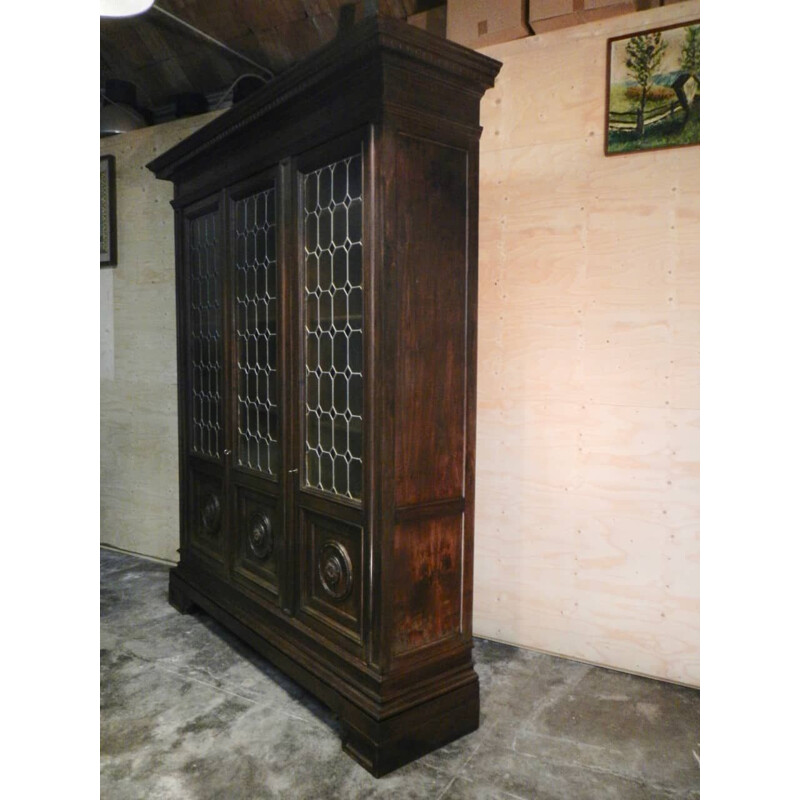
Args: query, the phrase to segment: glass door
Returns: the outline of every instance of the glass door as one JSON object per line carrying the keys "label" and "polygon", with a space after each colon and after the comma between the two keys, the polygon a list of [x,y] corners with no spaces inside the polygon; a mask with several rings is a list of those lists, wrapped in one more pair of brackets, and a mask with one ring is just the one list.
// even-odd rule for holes
{"label": "glass door", "polygon": [[360,502],[363,488],[363,251],[362,155],[358,153],[302,175],[303,188],[304,336],[305,431],[303,485],[334,497]]}
{"label": "glass door", "polygon": [[298,540],[298,588],[296,594],[298,616],[322,635],[355,652],[362,653],[364,642],[365,572],[368,556],[364,519],[365,481],[365,363],[364,200],[365,196],[364,139],[359,135],[327,145],[296,160],[299,282],[297,288],[298,344],[296,358],[300,388],[297,444],[298,470],[295,500]]}
{"label": "glass door", "polygon": [[270,170],[232,188],[228,194],[228,253],[231,306],[229,336],[232,367],[230,409],[232,423],[230,480],[233,497],[231,559],[234,580],[243,581],[273,603],[280,603],[285,582],[287,546],[284,525],[284,491],[283,456],[286,438],[285,409],[282,393],[285,361],[282,331],[283,309],[282,301],[284,256],[279,250],[280,210],[278,170]]}
{"label": "glass door", "polygon": [[184,443],[182,456],[186,487],[184,499],[182,547],[198,556],[213,568],[220,569],[226,564],[225,527],[228,506],[225,489],[226,435],[226,405],[225,372],[223,252],[224,246],[219,196],[214,196],[185,209],[183,221],[183,267],[180,278],[182,335],[181,366],[182,439]]}

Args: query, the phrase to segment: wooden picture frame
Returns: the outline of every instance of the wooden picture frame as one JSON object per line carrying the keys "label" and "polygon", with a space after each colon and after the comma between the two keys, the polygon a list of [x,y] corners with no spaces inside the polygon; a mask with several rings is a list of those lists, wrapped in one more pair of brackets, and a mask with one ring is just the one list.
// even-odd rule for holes
{"label": "wooden picture frame", "polygon": [[115,173],[115,160],[113,155],[100,156],[100,267],[112,267],[117,265],[117,243]]}
{"label": "wooden picture frame", "polygon": [[605,151],[606,156],[651,150],[700,145],[700,19],[614,37],[608,40],[606,88]]}

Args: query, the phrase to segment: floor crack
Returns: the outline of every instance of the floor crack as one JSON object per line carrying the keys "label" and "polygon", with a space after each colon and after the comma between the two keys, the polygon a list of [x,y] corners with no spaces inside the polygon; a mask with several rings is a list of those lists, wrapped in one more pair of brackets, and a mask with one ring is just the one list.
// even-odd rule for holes
{"label": "floor crack", "polygon": [[192,675],[188,675],[178,671],[168,669],[158,662],[149,662],[145,661],[145,663],[150,663],[153,667],[166,673],[190,682],[210,688],[238,698],[246,701],[252,704],[256,705],[257,701],[219,685],[215,686]]}

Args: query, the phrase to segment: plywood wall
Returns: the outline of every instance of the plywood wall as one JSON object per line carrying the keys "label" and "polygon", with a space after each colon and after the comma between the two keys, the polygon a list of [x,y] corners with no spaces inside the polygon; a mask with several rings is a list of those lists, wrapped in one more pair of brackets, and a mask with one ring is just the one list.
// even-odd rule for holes
{"label": "plywood wall", "polygon": [[177,390],[176,363],[174,275],[174,229],[171,205],[172,184],[156,180],[144,164],[214,117],[212,113],[100,140],[100,154],[114,154],[116,163],[119,266],[100,271],[101,342],[101,542],[142,554],[177,562],[178,534]]}
{"label": "plywood wall", "polygon": [[687,2],[536,36],[481,51],[504,62],[495,88],[486,94],[482,107],[477,492],[474,630],[477,635],[699,686],[699,147],[608,157],[602,154],[607,37],[699,17],[699,2]]}

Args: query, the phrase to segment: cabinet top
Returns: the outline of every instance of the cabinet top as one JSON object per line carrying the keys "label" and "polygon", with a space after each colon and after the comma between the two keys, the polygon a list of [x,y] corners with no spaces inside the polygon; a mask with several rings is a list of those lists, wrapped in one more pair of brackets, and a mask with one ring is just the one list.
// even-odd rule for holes
{"label": "cabinet top", "polygon": [[158,178],[171,179],[176,170],[188,161],[218,146],[227,139],[302,95],[317,90],[328,81],[335,81],[370,57],[393,57],[413,68],[434,70],[438,78],[453,81],[472,89],[480,95],[493,85],[502,63],[395,19],[374,16],[360,22],[308,58],[275,77],[261,89],[150,162],[147,166]]}

